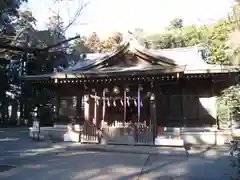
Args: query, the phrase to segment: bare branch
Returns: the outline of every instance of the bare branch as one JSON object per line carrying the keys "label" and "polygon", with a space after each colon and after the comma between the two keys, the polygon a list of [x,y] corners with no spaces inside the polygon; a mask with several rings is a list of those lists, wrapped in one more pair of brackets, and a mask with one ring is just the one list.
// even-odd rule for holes
{"label": "bare branch", "polygon": [[[90,1],[84,3],[84,0],[79,0],[79,6],[76,11],[74,15],[69,21],[68,23],[63,30],[63,34],[64,33],[68,30],[68,28],[74,24],[81,14],[84,8],[88,5],[89,5]],[[53,9],[49,8],[50,11],[56,15],[63,19],[60,15],[59,10],[57,11],[59,12],[55,12]],[[64,1],[62,0],[55,0],[54,3],[56,3],[59,2],[57,3]],[[68,16],[70,16],[69,10],[67,13],[68,13]],[[67,3],[70,0],[66,0]]]}
{"label": "bare branch", "polygon": [[13,42],[16,42],[21,35],[22,35],[24,31],[25,31],[30,27],[25,27],[19,32],[18,33],[13,40]]}
{"label": "bare branch", "polygon": [[12,45],[3,43],[4,44],[0,44],[0,49],[5,49],[14,51],[18,51],[30,53],[34,53],[32,52],[39,50],[35,48],[22,47],[18,46],[16,46]]}
{"label": "bare branch", "polygon": [[51,49],[66,43],[73,40],[80,38],[80,37],[78,34],[77,36],[64,40],[57,43],[53,45],[51,45],[45,48],[41,49],[41,51],[47,51]]}
{"label": "bare branch", "polygon": [[66,32],[69,27],[75,23],[78,18],[81,14],[84,8],[88,5],[89,5],[89,1],[85,3],[84,4],[83,0],[81,2],[81,4],[79,8],[78,8],[73,18],[69,21],[68,25],[64,28],[64,32]]}
{"label": "bare branch", "polygon": [[73,40],[80,38],[79,34],[78,36],[73,37],[62,41],[55,44],[49,46],[45,48],[36,48],[26,47],[14,46],[9,44],[3,43],[0,42],[0,49],[6,49],[14,51],[18,51],[30,53],[46,52],[50,50],[51,49],[66,43]]}
{"label": "bare branch", "polygon": [[52,9],[50,8],[48,8],[49,10],[57,16],[59,16],[59,14]]}

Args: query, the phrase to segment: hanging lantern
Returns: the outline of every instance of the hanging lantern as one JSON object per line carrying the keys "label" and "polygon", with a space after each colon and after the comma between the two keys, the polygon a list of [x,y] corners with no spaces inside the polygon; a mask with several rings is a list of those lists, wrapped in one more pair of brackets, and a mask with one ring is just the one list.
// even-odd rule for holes
{"label": "hanging lantern", "polygon": [[155,101],[155,95],[153,94],[151,94],[150,99],[150,101]]}
{"label": "hanging lantern", "polygon": [[114,85],[113,91],[115,94],[119,94],[120,92],[120,91],[119,87],[115,86]]}

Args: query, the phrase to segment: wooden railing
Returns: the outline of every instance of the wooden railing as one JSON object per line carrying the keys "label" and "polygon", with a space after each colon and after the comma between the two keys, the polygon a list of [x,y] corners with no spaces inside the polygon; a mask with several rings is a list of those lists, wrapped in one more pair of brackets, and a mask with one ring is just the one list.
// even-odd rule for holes
{"label": "wooden railing", "polygon": [[98,130],[96,126],[96,125],[93,124],[89,122],[85,122],[82,129],[81,134],[81,142],[98,142]]}

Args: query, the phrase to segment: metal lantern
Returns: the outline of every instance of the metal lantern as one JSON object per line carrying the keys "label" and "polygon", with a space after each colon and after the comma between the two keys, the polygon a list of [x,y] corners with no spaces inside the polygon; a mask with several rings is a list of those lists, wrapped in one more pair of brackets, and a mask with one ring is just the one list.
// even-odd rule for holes
{"label": "metal lantern", "polygon": [[115,86],[113,89],[113,91],[115,94],[119,94],[120,92],[120,91],[119,87]]}
{"label": "metal lantern", "polygon": [[155,95],[153,94],[151,94],[150,99],[150,101],[155,101]]}

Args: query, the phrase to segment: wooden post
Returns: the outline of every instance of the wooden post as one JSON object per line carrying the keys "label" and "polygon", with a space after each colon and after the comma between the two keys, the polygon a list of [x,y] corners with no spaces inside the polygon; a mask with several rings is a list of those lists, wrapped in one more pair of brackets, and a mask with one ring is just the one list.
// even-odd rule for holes
{"label": "wooden post", "polygon": [[56,105],[55,103],[56,111],[56,119],[60,118],[59,117],[60,101],[60,97],[57,93],[56,98]]}
{"label": "wooden post", "polygon": [[180,84],[181,92],[181,117],[182,115],[181,122],[181,123],[184,128],[184,122],[185,124],[184,119],[185,121],[184,112],[184,91],[185,93],[184,88],[182,84]]}
{"label": "wooden post", "polygon": [[138,125],[139,127],[139,123],[141,118],[141,86],[139,83],[138,90],[138,94],[137,98],[138,100],[137,104],[138,110],[137,108],[138,118]]}
{"label": "wooden post", "polygon": [[212,101],[214,101],[211,103],[214,103],[212,108],[214,108],[214,113],[213,111],[214,114],[213,115],[216,120],[215,124],[216,122],[216,126],[219,130],[220,129],[220,125],[219,118],[217,112],[217,105],[215,93],[215,82],[213,78],[212,77],[212,81],[211,85],[212,83],[211,88],[211,95],[213,99]]}
{"label": "wooden post", "polygon": [[58,120],[60,116],[59,114],[60,108],[60,100],[61,102],[60,93],[60,86],[57,79],[56,81],[55,79],[55,83],[57,83],[57,91],[55,95],[56,101],[55,108],[56,106],[56,113],[55,120]]}
{"label": "wooden post", "polygon": [[105,98],[106,94],[106,89],[103,89],[102,102],[102,120],[104,123],[105,119],[106,106],[106,102],[105,100],[106,96]]}
{"label": "wooden post", "polygon": [[97,107],[96,112],[96,125],[97,129],[100,129],[101,127],[101,122],[103,117],[102,112],[103,114],[103,103],[102,98],[103,100],[102,95],[103,97],[103,91],[101,90],[99,90],[97,91],[98,97],[96,104],[97,104],[96,109]]}
{"label": "wooden post", "polygon": [[88,94],[85,94],[84,97],[84,120],[87,121],[89,120],[89,104],[90,98]]}
{"label": "wooden post", "polygon": [[80,92],[77,96],[77,113],[76,114],[77,116],[76,121],[77,119],[77,124],[80,124],[81,122],[81,118],[83,113],[82,110],[82,101],[83,95],[82,97],[82,92]]}
{"label": "wooden post", "polygon": [[150,119],[152,130],[153,137],[152,142],[153,140],[153,145],[155,144],[156,128],[156,104],[155,95],[153,92],[150,98]]}
{"label": "wooden post", "polygon": [[201,92],[201,90],[199,93],[199,89],[196,90],[194,90],[196,94],[195,97],[195,101],[196,99],[195,103],[197,101],[198,102],[197,105],[197,113],[196,111],[197,116],[196,119],[199,124],[199,121],[201,121],[200,116],[200,110],[199,110],[201,106],[200,104]]}
{"label": "wooden post", "polygon": [[96,125],[97,117],[97,93],[95,90],[94,97],[94,115],[93,124]]}
{"label": "wooden post", "polygon": [[124,114],[123,123],[125,128],[126,117],[127,115],[127,107],[126,106],[127,102],[126,97],[127,99],[126,95],[127,97],[126,92],[127,94],[126,89],[127,88],[124,88],[123,97],[123,104],[124,110]]}

